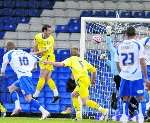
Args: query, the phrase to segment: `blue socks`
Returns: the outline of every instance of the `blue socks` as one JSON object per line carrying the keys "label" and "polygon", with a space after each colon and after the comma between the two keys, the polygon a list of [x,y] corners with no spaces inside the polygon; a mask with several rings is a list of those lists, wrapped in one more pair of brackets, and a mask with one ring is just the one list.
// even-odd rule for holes
{"label": "blue socks", "polygon": [[19,97],[17,92],[15,91],[11,93],[12,101],[15,102],[17,100],[19,100]]}
{"label": "blue socks", "polygon": [[40,108],[40,105],[38,101],[34,99],[33,98],[30,102],[31,106],[32,106],[38,109]]}

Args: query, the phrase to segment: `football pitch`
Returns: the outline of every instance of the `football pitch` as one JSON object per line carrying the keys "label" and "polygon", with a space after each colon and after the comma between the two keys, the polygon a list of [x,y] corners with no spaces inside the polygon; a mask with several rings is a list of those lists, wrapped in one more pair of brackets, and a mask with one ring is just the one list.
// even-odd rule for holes
{"label": "football pitch", "polygon": [[[58,118],[50,118],[43,120],[39,120],[39,118],[22,117],[6,117],[4,118],[0,118],[0,123],[119,123],[121,122],[111,121],[106,121],[108,122],[104,121],[100,121],[96,120],[85,119],[81,121],[73,121],[72,119]],[[127,122],[130,123],[135,123],[133,122]]]}

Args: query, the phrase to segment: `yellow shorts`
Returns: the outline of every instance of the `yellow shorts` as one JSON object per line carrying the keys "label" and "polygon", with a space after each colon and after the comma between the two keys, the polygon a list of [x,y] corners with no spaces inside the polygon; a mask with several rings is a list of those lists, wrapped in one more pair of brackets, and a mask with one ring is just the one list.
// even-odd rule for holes
{"label": "yellow shorts", "polygon": [[48,64],[48,65],[43,64],[43,61],[50,61],[54,62],[55,60],[55,55],[50,55],[48,56],[42,56],[42,57],[39,63],[40,69],[51,71],[53,71],[54,68],[53,65]]}
{"label": "yellow shorts", "polygon": [[84,78],[79,80],[78,79],[77,85],[73,92],[77,92],[79,94],[81,98],[85,98],[89,96],[89,91],[90,83],[90,79],[88,78]]}

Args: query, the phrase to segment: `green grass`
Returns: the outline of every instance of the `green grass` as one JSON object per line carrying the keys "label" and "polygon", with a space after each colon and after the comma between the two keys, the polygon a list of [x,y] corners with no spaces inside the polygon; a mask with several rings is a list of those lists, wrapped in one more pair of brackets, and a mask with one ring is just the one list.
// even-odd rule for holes
{"label": "green grass", "polygon": [[6,117],[4,118],[0,118],[0,123],[118,123],[120,122],[110,121],[106,122],[104,121],[100,121],[85,119],[81,121],[72,121],[74,120],[70,119],[60,118],[62,119],[58,118],[53,119],[55,118],[49,118],[45,120],[40,121],[39,118],[22,117]]}

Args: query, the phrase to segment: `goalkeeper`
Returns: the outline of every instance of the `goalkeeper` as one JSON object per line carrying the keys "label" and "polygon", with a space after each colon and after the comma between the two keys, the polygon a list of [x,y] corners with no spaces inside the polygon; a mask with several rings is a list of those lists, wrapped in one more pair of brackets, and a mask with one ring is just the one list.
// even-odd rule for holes
{"label": "goalkeeper", "polygon": [[[112,94],[111,107],[116,110],[117,108],[117,102],[116,93],[117,93],[118,96],[119,92],[121,77],[120,78],[119,74],[116,64],[114,60],[116,51],[116,49],[113,45],[111,36],[112,30],[111,26],[107,26],[106,29],[106,35],[107,33],[106,39],[106,43],[111,56],[111,60],[107,60],[106,63],[111,69],[111,73],[115,76],[113,77],[115,84],[116,82],[116,90],[117,92],[113,92]],[[132,117],[134,113],[137,109],[138,105],[136,98],[135,100],[135,97],[132,97],[130,100],[129,105],[129,112]],[[127,108],[126,110],[128,110]]]}
{"label": "goalkeeper", "polygon": [[[82,114],[80,106],[80,101],[79,103],[78,97],[80,96],[82,103],[82,104],[94,109],[95,109],[102,113],[104,117],[104,120],[106,120],[108,116],[108,109],[103,108],[98,104],[94,101],[89,99],[89,88],[91,84],[95,84],[96,72],[96,68],[94,67],[85,60],[79,57],[78,49],[76,48],[72,48],[71,50],[71,54],[72,56],[61,62],[52,62],[46,61],[43,63],[48,64],[49,64],[60,67],[67,66],[71,68],[72,72],[73,75],[77,85],[73,92],[72,93],[72,97],[73,107],[75,108],[76,114],[76,118],[74,119],[78,120],[82,119]],[[88,74],[89,71],[91,74],[91,80],[90,77]]]}
{"label": "goalkeeper", "polygon": [[114,59],[116,51],[115,47],[113,45],[111,35],[112,31],[111,33],[112,29],[111,31],[111,26],[107,26],[106,29],[106,35],[107,33],[106,40],[107,48],[109,51],[111,56],[111,60],[107,60],[106,63],[111,69],[111,73],[115,76],[113,77],[115,84],[116,82],[116,88],[117,92],[114,92],[113,91],[112,98],[111,107],[116,110],[117,108],[117,102],[116,93],[118,94],[119,92],[121,78],[120,78],[118,70],[115,62]]}

